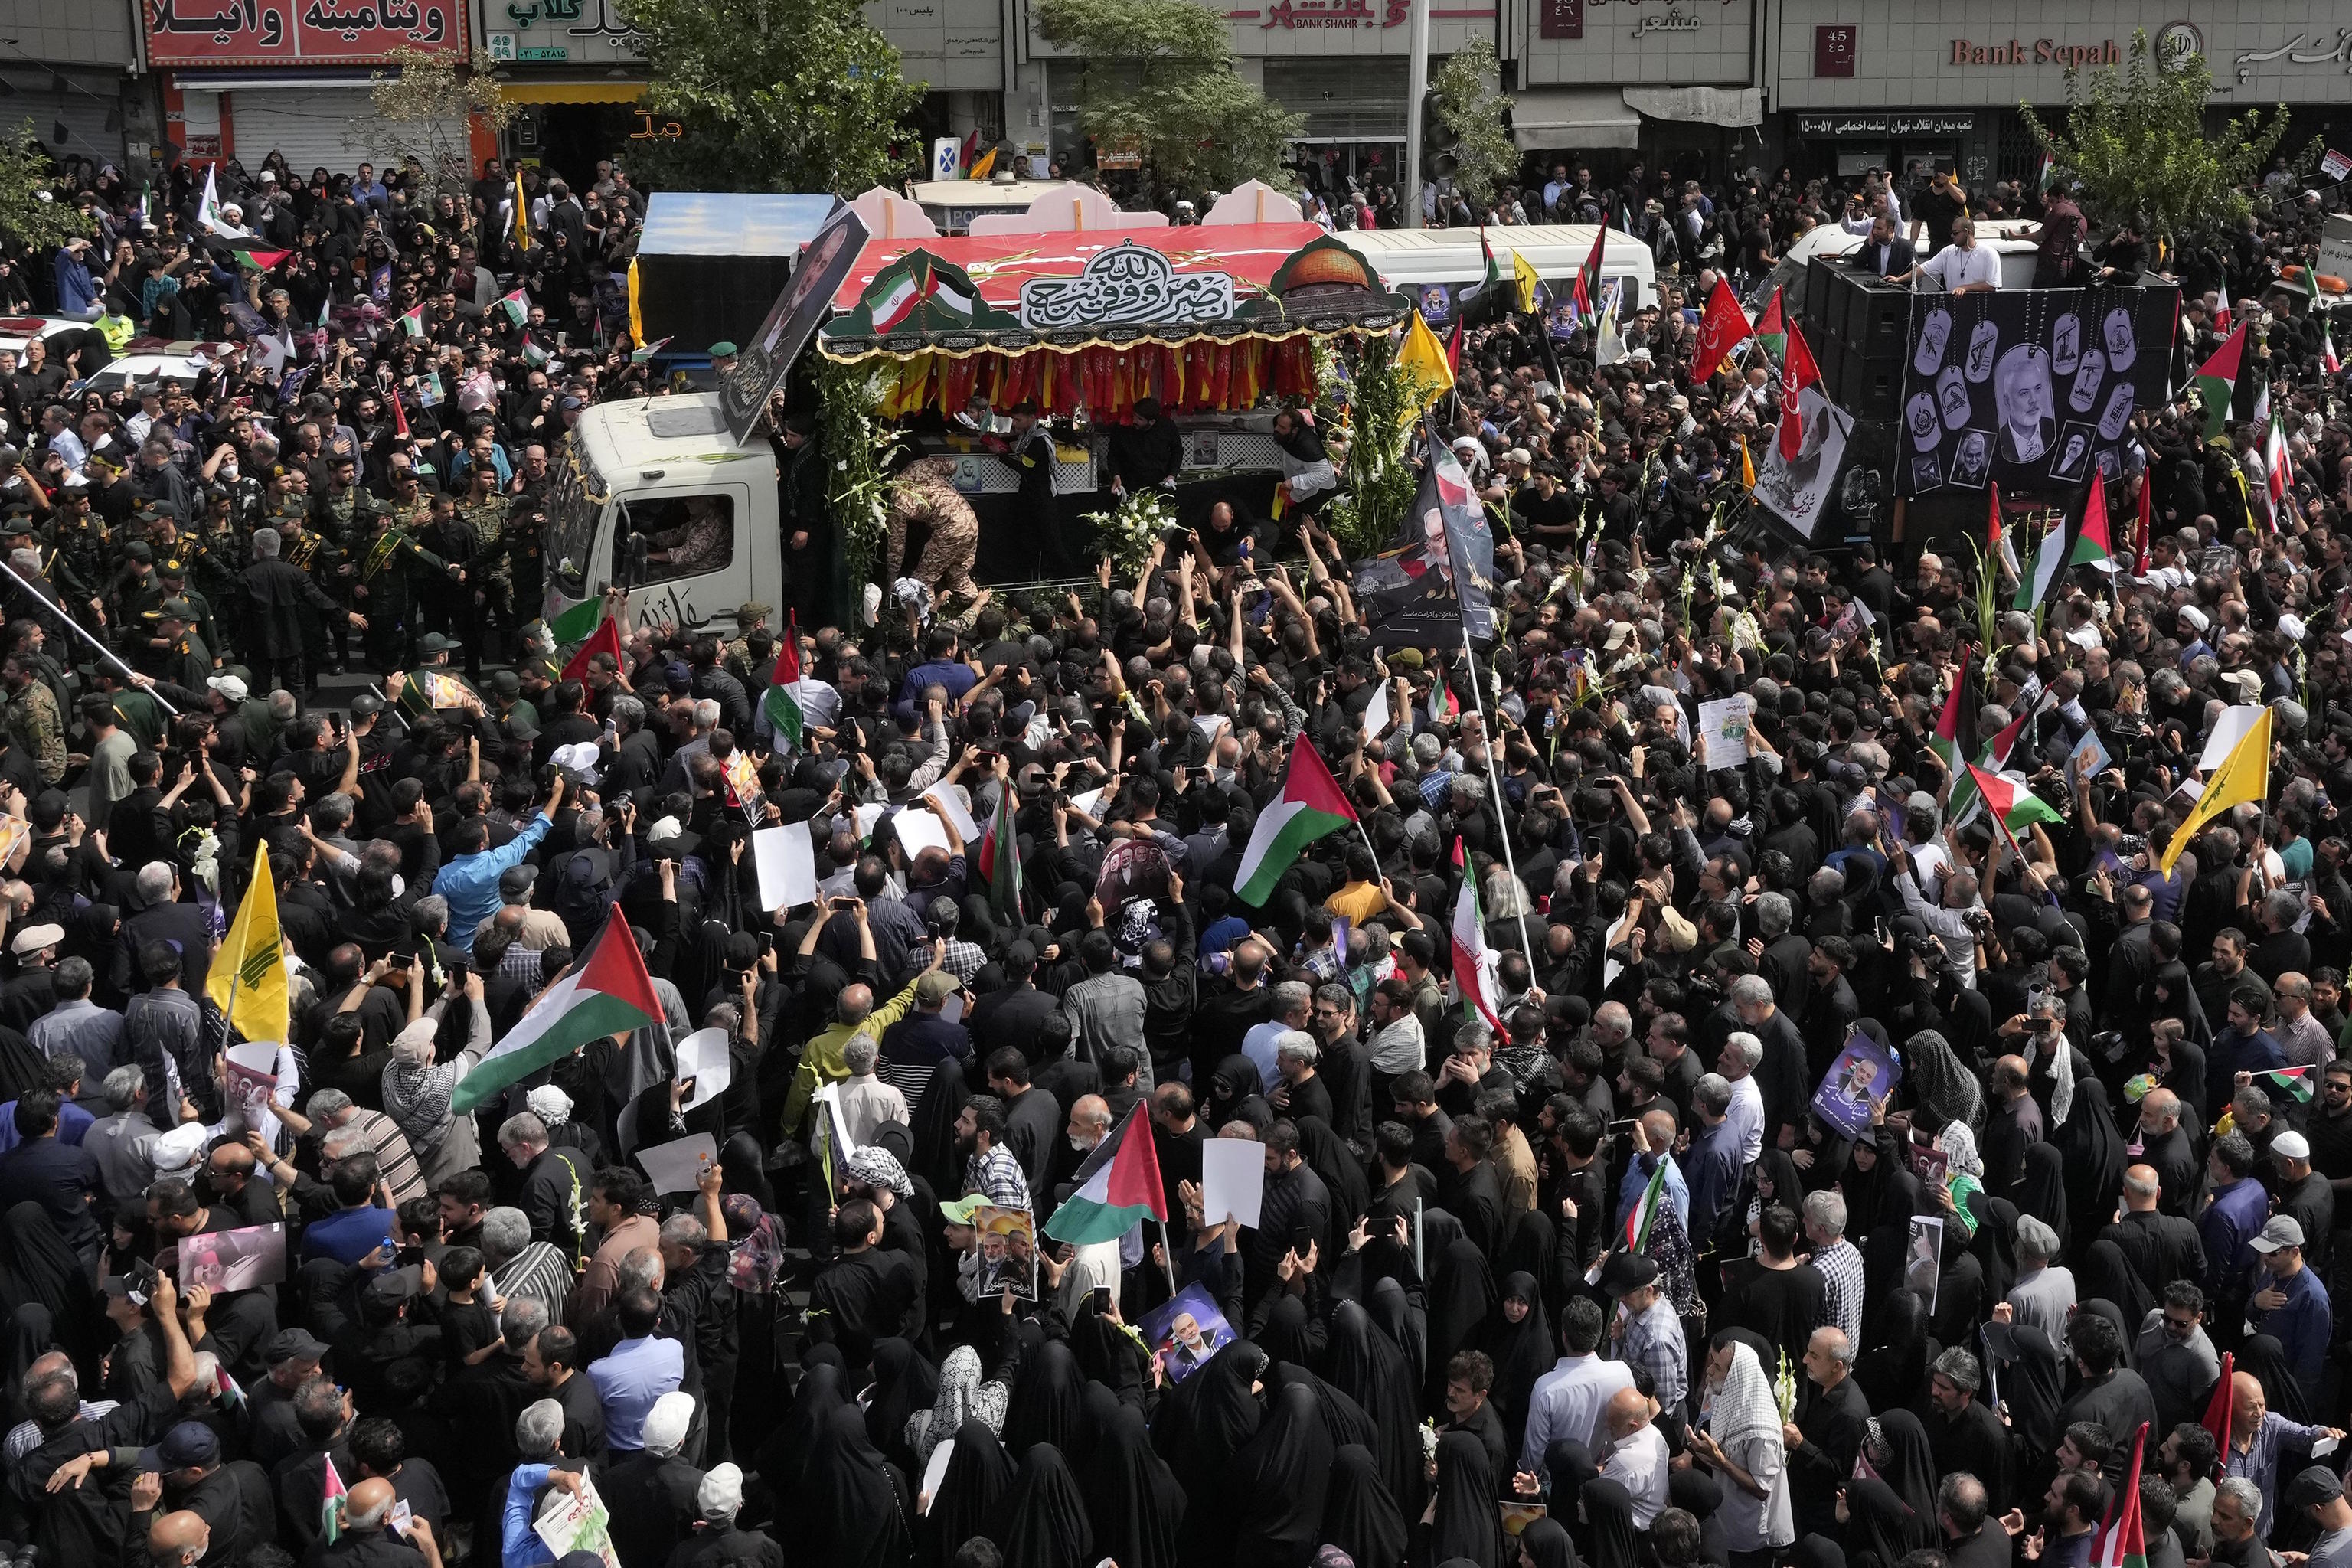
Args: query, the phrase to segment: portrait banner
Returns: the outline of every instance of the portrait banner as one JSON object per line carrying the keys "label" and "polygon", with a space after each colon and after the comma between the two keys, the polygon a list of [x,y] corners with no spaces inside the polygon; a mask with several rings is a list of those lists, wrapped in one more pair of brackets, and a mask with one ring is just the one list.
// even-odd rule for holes
{"label": "portrait banner", "polygon": [[1811,1104],[1822,1121],[1851,1140],[1869,1136],[1875,1103],[1884,1103],[1891,1097],[1902,1076],[1899,1064],[1892,1053],[1866,1034],[1856,1029],[1850,1036],[1820,1084]]}
{"label": "portrait banner", "polygon": [[1949,487],[1980,492],[1996,480],[2009,495],[2077,489],[2095,466],[2113,480],[2120,471],[2119,449],[2137,413],[2165,405],[2179,305],[2177,289],[2151,288],[2046,289],[1922,294],[1913,300],[1894,471],[1899,492],[1916,497]]}

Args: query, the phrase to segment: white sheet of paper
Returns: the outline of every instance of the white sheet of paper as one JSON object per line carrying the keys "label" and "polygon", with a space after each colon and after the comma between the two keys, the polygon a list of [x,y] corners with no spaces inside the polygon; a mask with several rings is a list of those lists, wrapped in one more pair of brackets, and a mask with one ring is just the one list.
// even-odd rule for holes
{"label": "white sheet of paper", "polygon": [[2209,774],[2213,772],[2252,729],[2264,710],[2260,705],[2234,705],[2224,710],[2217,721],[2201,753],[2197,772]]}
{"label": "white sheet of paper", "polygon": [[647,1175],[657,1194],[695,1191],[702,1166],[717,1159],[717,1143],[709,1134],[704,1133],[638,1150],[635,1157]]}
{"label": "white sheet of paper", "polygon": [[819,897],[812,842],[805,824],[756,829],[751,837],[761,904],[770,910],[812,903]]}
{"label": "white sheet of paper", "polygon": [[909,807],[900,811],[892,820],[895,832],[909,861],[924,849],[935,847],[945,853],[949,847],[949,839],[940,821],[927,811]]}
{"label": "white sheet of paper", "polygon": [[231,1061],[258,1075],[268,1076],[275,1074],[278,1062],[278,1044],[271,1041],[242,1042],[228,1048],[227,1055]]}
{"label": "white sheet of paper", "polygon": [[1099,818],[1099,810],[1108,793],[1108,785],[1070,796],[1070,805],[1090,817]]}
{"label": "white sheet of paper", "polygon": [[936,804],[969,845],[976,845],[982,837],[981,830],[961,800],[955,787],[940,784],[925,791],[924,798]]}
{"label": "white sheet of paper", "polygon": [[861,841],[870,839],[875,826],[889,808],[885,805],[858,805],[853,807]]}
{"label": "white sheet of paper", "polygon": [[1361,731],[1367,740],[1378,740],[1389,726],[1390,716],[1389,686],[1383,681],[1375,687],[1374,693],[1362,716]]}
{"label": "white sheet of paper", "polygon": [[924,1474],[919,1489],[922,1504],[918,1512],[928,1514],[929,1500],[935,1498],[944,1482],[956,1445],[951,1442],[940,1442],[934,1449]]}
{"label": "white sheet of paper", "polygon": [[848,1134],[846,1121],[840,1105],[840,1084],[827,1084],[814,1092],[813,1100],[824,1108],[830,1120],[830,1133],[835,1143],[835,1158],[836,1164],[859,1147]]}
{"label": "white sheet of paper", "polygon": [[1204,1224],[1216,1225],[1230,1217],[1244,1226],[1254,1228],[1259,1224],[1265,1175],[1263,1147],[1254,1140],[1209,1138],[1202,1145],[1202,1192]]}
{"label": "white sheet of paper", "polygon": [[677,1044],[677,1081],[692,1079],[695,1086],[691,1096],[680,1105],[682,1110],[691,1110],[717,1098],[731,1082],[731,1063],[727,1029],[710,1028],[695,1032]]}

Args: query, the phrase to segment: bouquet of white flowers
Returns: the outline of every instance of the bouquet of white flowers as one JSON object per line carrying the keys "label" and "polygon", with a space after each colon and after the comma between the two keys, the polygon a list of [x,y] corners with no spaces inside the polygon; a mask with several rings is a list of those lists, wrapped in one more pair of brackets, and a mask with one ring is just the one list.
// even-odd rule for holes
{"label": "bouquet of white flowers", "polygon": [[1139,574],[1150,558],[1153,548],[1177,521],[1172,501],[1157,489],[1146,489],[1129,492],[1112,511],[1087,513],[1083,520],[1094,525],[1101,536],[1101,549],[1123,574]]}

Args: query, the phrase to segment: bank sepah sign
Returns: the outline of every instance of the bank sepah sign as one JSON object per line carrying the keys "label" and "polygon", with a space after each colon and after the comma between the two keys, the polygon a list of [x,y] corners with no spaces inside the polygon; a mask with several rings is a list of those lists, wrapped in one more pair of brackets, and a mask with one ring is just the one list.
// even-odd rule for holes
{"label": "bank sepah sign", "polygon": [[2044,37],[2028,41],[2016,38],[1990,41],[1955,37],[1950,39],[1947,66],[1968,68],[2022,67],[2068,69],[2121,65],[2125,57],[2122,47],[2112,38],[2094,42],[2068,41]]}

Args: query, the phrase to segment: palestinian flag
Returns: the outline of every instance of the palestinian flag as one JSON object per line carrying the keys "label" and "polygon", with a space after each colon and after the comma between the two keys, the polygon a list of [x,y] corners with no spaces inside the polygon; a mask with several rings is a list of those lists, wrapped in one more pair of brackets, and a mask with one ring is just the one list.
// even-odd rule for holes
{"label": "palestinian flag", "polygon": [[451,1103],[456,1113],[465,1114],[532,1074],[561,1060],[596,1039],[625,1034],[659,1022],[664,1014],[621,906],[614,905],[603,928],[584,947],[563,977],[540,994],[524,1016],[457,1084]]}
{"label": "palestinian flag", "polygon": [[2003,527],[1998,482],[1994,481],[1989,486],[1990,497],[1988,521],[1990,553],[1997,559],[2011,578],[2021,579],[2022,572],[2012,545]]}
{"label": "palestinian flag", "polygon": [[1727,280],[1720,280],[1706,304],[1699,328],[1696,357],[1691,374],[1692,383],[1703,384],[1709,379],[1733,348],[1751,336],[1754,331]]}
{"label": "palestinian flag", "polygon": [[1302,734],[1292,749],[1278,795],[1258,815],[1236,877],[1235,896],[1244,903],[1263,909],[1281,875],[1300,858],[1309,845],[1359,818],[1356,812],[1310,742]]}
{"label": "palestinian flag", "polygon": [[2205,413],[2205,437],[2210,440],[2221,435],[2229,420],[2244,366],[2246,330],[2242,323],[2196,374],[2194,380]]}
{"label": "palestinian flag", "polygon": [[1573,280],[1571,300],[1577,320],[1580,322],[1589,320],[1597,311],[1607,228],[1604,225],[1597,226],[1591,252],[1579,268]]}
{"label": "palestinian flag", "polygon": [[610,653],[618,665],[624,657],[624,646],[615,622],[610,615],[605,615],[587,639],[574,651],[562,668],[560,679],[568,681],[584,679],[590,659],[597,653]]}
{"label": "palestinian flag", "polygon": [[1444,346],[1444,352],[1449,374],[1458,378],[1465,332],[1464,311],[1457,310]]}
{"label": "palestinian flag", "polygon": [[2056,596],[2069,567],[2084,563],[2111,573],[2115,570],[2103,478],[2095,471],[2085,487],[2081,507],[2071,510],[2060,526],[2052,527],[2040,542],[2032,572],[2022,576],[2011,609],[2030,614]]}
{"label": "palestinian flag", "polygon": [[1457,991],[1466,1012],[1482,1016],[1500,1037],[1505,1034],[1498,1012],[1501,999],[1495,966],[1498,955],[1485,943],[1483,914],[1475,868],[1468,864],[1462,840],[1457,837],[1453,863],[1464,877],[1453,917],[1451,938],[1451,966]]}
{"label": "palestinian flag", "polygon": [[2263,458],[2268,496],[2270,525],[2273,533],[2279,530],[2282,510],[2291,482],[2291,472],[2285,438],[2274,411],[2265,436]]}
{"label": "palestinian flag", "polygon": [[1013,830],[1010,789],[1000,786],[996,806],[982,837],[978,855],[978,869],[987,886],[992,910],[1000,916],[1017,922],[1022,917],[1022,871],[1016,834]]}
{"label": "palestinian flag", "polygon": [[1787,331],[1780,291],[1776,288],[1756,324],[1753,334],[1759,344],[1777,358],[1785,353]]}
{"label": "palestinian flag", "polygon": [[2303,1066],[2254,1073],[2252,1081],[2274,1099],[2282,1096],[2297,1103],[2308,1103],[2314,1097],[2313,1068]]}
{"label": "palestinian flag", "polygon": [[226,1367],[215,1363],[215,1396],[224,1407],[230,1410],[241,1409],[246,1404],[246,1396],[241,1387],[229,1373]]}
{"label": "palestinian flag", "polygon": [[2231,1451],[2231,1426],[2233,1405],[2232,1384],[2234,1367],[2234,1352],[2225,1352],[2221,1356],[2218,1380],[2200,1423],[2214,1436],[2219,1453],[2225,1462]]}
{"label": "palestinian flag", "polygon": [[803,677],[795,619],[786,629],[762,703],[774,734],[797,749],[803,744],[804,716],[796,695],[796,688]]}
{"label": "palestinian flag", "polygon": [[422,303],[398,318],[398,324],[405,335],[414,340],[422,340],[426,336],[422,316],[423,307]]}
{"label": "palestinian flag", "polygon": [[2131,1458],[2123,1481],[2093,1542],[2087,1568],[2148,1568],[2140,1500],[2140,1481],[2149,1424],[2140,1423],[2133,1438]]}
{"label": "palestinian flag", "polygon": [[322,1454],[323,1475],[320,1518],[321,1540],[331,1546],[339,1540],[342,1525],[341,1507],[347,1489],[332,1460],[331,1454]]}
{"label": "palestinian flag", "polygon": [[293,254],[289,249],[269,247],[249,240],[232,244],[238,265],[247,270],[257,273],[266,273]]}
{"label": "palestinian flag", "polygon": [[321,331],[328,329],[331,324],[333,303],[333,296],[331,292],[323,298],[316,325]]}
{"label": "palestinian flag", "polygon": [[604,602],[601,596],[583,600],[569,607],[548,623],[549,633],[559,646],[568,646],[583,640],[593,634],[604,617]]}
{"label": "palestinian flag", "polygon": [[2040,160],[2035,177],[2035,187],[2037,194],[2047,195],[2056,184],[2056,168],[2054,156],[2046,150]]}
{"label": "palestinian flag", "polygon": [[2029,721],[2055,698],[2048,689],[2030,703],[1988,742],[1973,765],[1961,771],[1947,803],[1946,822],[1952,827],[1965,826],[1984,805],[1973,775],[1979,772],[1992,774],[2003,774],[2017,743]]}
{"label": "palestinian flag", "polygon": [[1464,292],[1457,305],[1456,313],[1457,322],[1475,310],[1482,322],[1496,321],[1507,312],[1508,307],[1500,268],[1481,225],[1479,234],[1483,262],[1483,271],[1480,282]]}
{"label": "palestinian flag", "polygon": [[1963,655],[1929,743],[1956,782],[1956,790],[1976,748],[1977,706],[1973,697],[1971,677],[1977,654],[1972,647]]}
{"label": "palestinian flag", "polygon": [[497,300],[494,308],[503,310],[516,328],[520,329],[525,326],[528,319],[529,304],[525,290],[520,288]]}
{"label": "palestinian flag", "polygon": [[1968,773],[1985,805],[2014,845],[2014,834],[2037,822],[2055,824],[2063,820],[2059,812],[2035,795],[2022,780],[2009,774],[1991,772],[1972,764]]}
{"label": "palestinian flag", "polygon": [[667,337],[646,343],[632,352],[630,361],[631,364],[643,364],[648,363],[672,342],[672,338]]}
{"label": "palestinian flag", "polygon": [[529,368],[543,368],[551,361],[551,354],[526,333],[521,345],[522,357]]}
{"label": "palestinian flag", "polygon": [[1659,1210],[1665,1202],[1664,1181],[1666,1161],[1661,1158],[1639,1201],[1628,1213],[1623,1233],[1625,1247],[1637,1254],[1644,1250]]}
{"label": "palestinian flag", "polygon": [[1806,388],[1821,382],[1820,373],[1801,332],[1790,323],[1785,326],[1785,350],[1780,376],[1781,406],[1778,432],[1779,451],[1784,462],[1793,462],[1802,448],[1803,424],[1800,395]]}
{"label": "palestinian flag", "polygon": [[1046,1236],[1076,1246],[1117,1241],[1148,1216],[1163,1221],[1168,1217],[1162,1184],[1144,1101],[1139,1101],[1123,1120],[1084,1159],[1074,1175],[1076,1188],[1045,1223]]}

